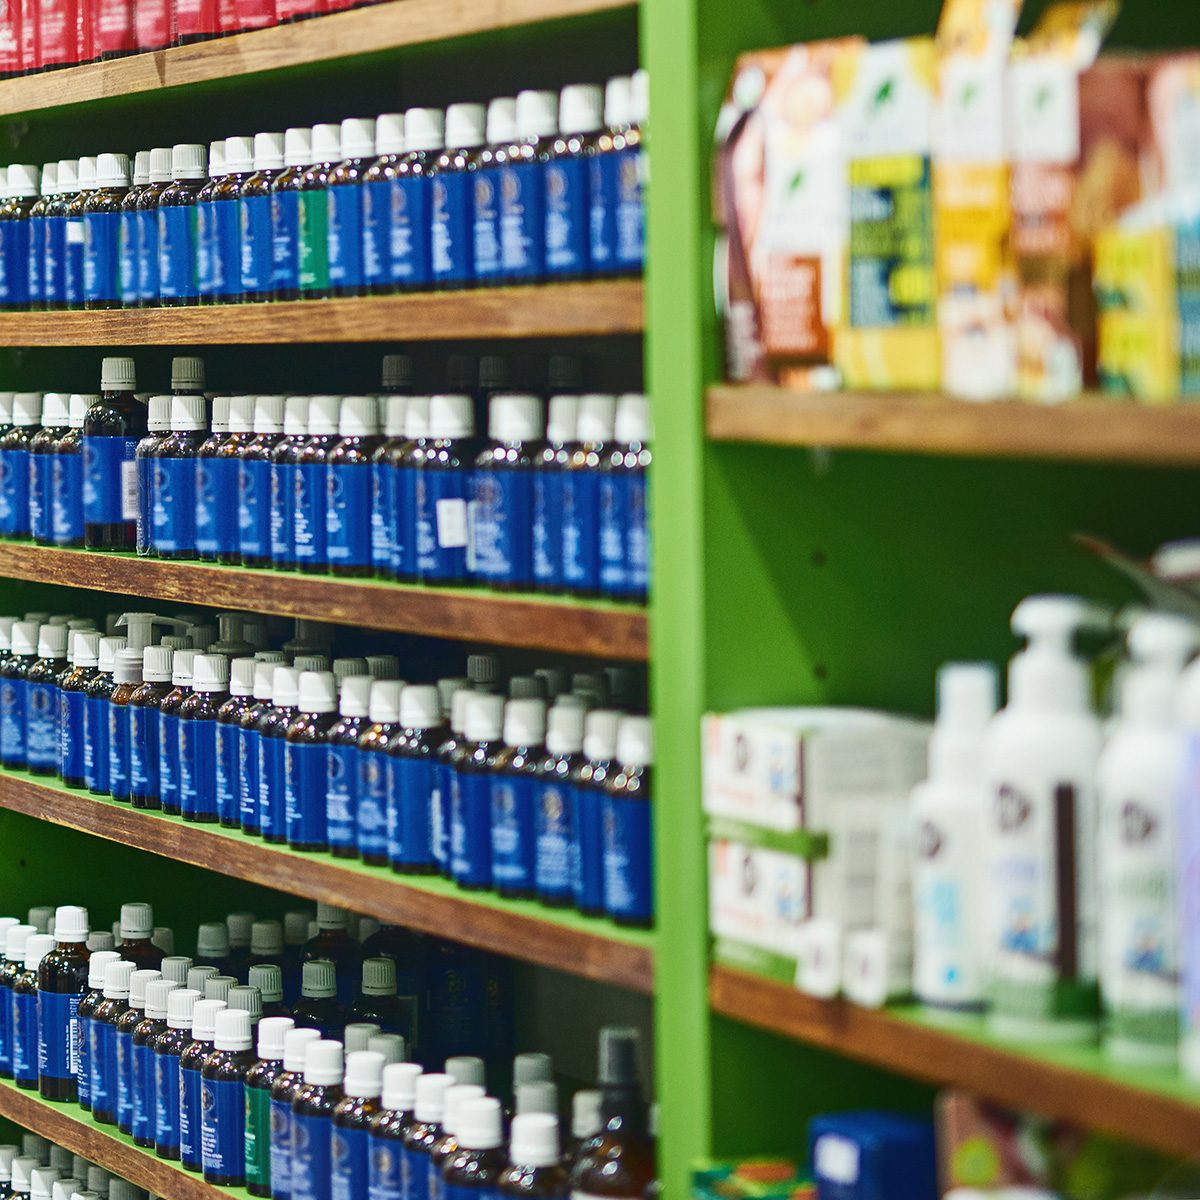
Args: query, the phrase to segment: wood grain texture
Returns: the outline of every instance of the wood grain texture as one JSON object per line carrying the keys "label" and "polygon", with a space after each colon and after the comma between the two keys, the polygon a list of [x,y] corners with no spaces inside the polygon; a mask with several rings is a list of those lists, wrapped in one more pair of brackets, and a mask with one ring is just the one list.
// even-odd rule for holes
{"label": "wood grain texture", "polygon": [[0,771],[0,807],[111,841],[295,895],[344,907],[357,913],[583,977],[648,993],[653,989],[651,934],[624,938],[610,925],[565,911],[558,920],[555,912],[528,902],[504,902],[493,896],[461,892],[446,880],[398,876],[387,869],[340,862],[328,855],[300,853],[217,827],[188,823],[35,780],[20,773]]}
{"label": "wood grain texture", "polygon": [[1095,396],[1060,405],[1046,406],[1015,401],[974,403],[932,395],[840,392],[807,394],[758,385],[712,387],[707,394],[707,433],[713,440],[945,455],[1172,465],[1200,465],[1200,407],[1184,405],[1146,406]]}
{"label": "wood grain texture", "polygon": [[556,284],[343,299],[120,310],[51,312],[0,312],[0,344],[11,346],[100,346],[404,342],[470,338],[512,338],[590,336],[639,333],[643,327],[642,286],[637,280]]}
{"label": "wood grain texture", "polygon": [[177,1165],[159,1159],[151,1152],[135,1147],[131,1139],[119,1134],[114,1126],[100,1126],[75,1105],[46,1102],[34,1092],[20,1090],[10,1081],[0,1081],[0,1115],[133,1183],[164,1200],[218,1200],[222,1197],[247,1196],[245,1191],[219,1188],[204,1182],[201,1175],[187,1172]]}
{"label": "wood grain texture", "polygon": [[626,605],[578,604],[566,600],[458,589],[438,589],[181,562],[0,542],[0,576],[117,594],[323,620],[343,625],[640,662],[647,659],[647,618],[644,609]]}
{"label": "wood grain texture", "polygon": [[[1194,1155],[1200,1147],[1200,1090],[1191,1098],[1160,1093],[1117,1078],[1118,1068],[1107,1067],[1108,1075],[1066,1065],[965,1037],[881,1011],[866,1009],[840,1001],[825,1001],[809,997],[787,986],[724,966],[714,966],[710,973],[711,1005],[718,1014],[933,1084],[959,1086],[998,1103],[1104,1131],[1173,1154]],[[1090,1058],[1100,1063],[1099,1051],[1090,1051]]]}
{"label": "wood grain texture", "polygon": [[394,0],[384,3],[263,30],[0,82],[0,114],[14,114],[157,90],[365,54],[549,20],[633,7],[632,0]]}

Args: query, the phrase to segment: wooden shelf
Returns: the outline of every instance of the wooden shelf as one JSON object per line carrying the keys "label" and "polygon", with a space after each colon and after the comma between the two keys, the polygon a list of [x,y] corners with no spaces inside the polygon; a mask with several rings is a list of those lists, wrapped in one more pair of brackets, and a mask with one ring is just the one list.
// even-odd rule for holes
{"label": "wooden shelf", "polygon": [[10,1081],[0,1079],[0,1115],[66,1149],[77,1154],[165,1200],[241,1200],[250,1194],[244,1189],[221,1188],[205,1183],[201,1175],[188,1172],[177,1164],[157,1158],[154,1153],[135,1146],[131,1138],[118,1132],[115,1126],[100,1125],[76,1105],[43,1100],[37,1092],[20,1089]]}
{"label": "wooden shelf", "polygon": [[542,337],[598,336],[641,333],[643,326],[642,284],[638,281],[602,281],[323,300],[98,311],[0,312],[0,343],[9,346],[107,346],[403,342],[471,338],[508,339]]}
{"label": "wooden shelf", "polygon": [[938,455],[1200,466],[1200,406],[1147,406],[1096,396],[1054,406],[1011,401],[974,404],[934,395],[836,392],[807,394],[759,385],[720,385],[709,389],[707,397],[707,432],[713,440]]}
{"label": "wooden shelf", "polygon": [[13,114],[177,87],[360,55],[373,54],[412,45],[488,32],[532,23],[633,7],[632,0],[394,0],[297,23],[122,58],[0,81],[0,114]]}
{"label": "wooden shelf", "polygon": [[309,618],[372,629],[640,662],[647,659],[647,617],[643,608],[605,603],[577,603],[566,598],[503,594],[474,589],[435,588],[143,558],[132,555],[61,549],[0,541],[0,577],[211,607],[246,609],[266,614]]}
{"label": "wooden shelf", "polygon": [[1094,1047],[1011,1046],[988,1037],[981,1019],[953,1027],[935,1024],[915,1009],[880,1011],[809,997],[788,986],[723,966],[714,966],[710,973],[711,1005],[718,1014],[933,1084],[958,1086],[1013,1109],[1030,1110],[1099,1130],[1173,1154],[1194,1156],[1200,1127],[1200,1087],[1188,1084],[1175,1072],[1115,1067]]}
{"label": "wooden shelf", "polygon": [[66,788],[63,784],[15,771],[0,771],[0,807],[164,857],[295,895],[344,907],[361,914],[574,975],[647,993],[653,990],[653,932],[626,929],[567,910],[548,909],[532,901],[507,901],[489,893],[464,892],[444,879],[405,875],[324,854],[301,853],[213,825],[196,824]]}

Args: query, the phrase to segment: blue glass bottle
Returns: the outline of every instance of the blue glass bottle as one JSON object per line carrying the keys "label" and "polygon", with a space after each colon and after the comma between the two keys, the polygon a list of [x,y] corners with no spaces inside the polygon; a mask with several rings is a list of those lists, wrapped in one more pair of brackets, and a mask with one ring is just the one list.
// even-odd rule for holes
{"label": "blue glass bottle", "polygon": [[450,803],[450,861],[452,877],[459,886],[470,889],[486,889],[492,887],[492,827],[491,790],[496,756],[503,748],[502,737],[504,697],[475,692],[466,703],[464,740],[454,753]]}
{"label": "blue glass bottle", "polygon": [[430,287],[433,279],[432,258],[432,174],[437,157],[444,145],[444,116],[441,110],[429,108],[409,108],[404,115],[406,154],[396,165],[394,178],[389,180],[392,248],[391,276],[395,291],[420,290]]}
{"label": "blue glass bottle", "polygon": [[526,90],[518,94],[516,104],[516,141],[508,148],[501,174],[500,229],[502,272],[506,282],[530,283],[542,280],[546,274],[545,243],[545,162],[558,129],[557,95],[550,91]]}
{"label": "blue glass bottle", "polygon": [[251,701],[238,719],[237,740],[237,767],[239,820],[243,832],[253,836],[261,835],[259,787],[259,723],[271,708],[272,680],[275,663],[255,660]]}
{"label": "blue glass bottle", "polygon": [[598,545],[600,591],[607,597],[645,602],[649,585],[650,553],[646,479],[652,456],[649,444],[651,433],[649,409],[644,395],[630,392],[617,399],[614,440],[606,448],[600,462],[599,493],[600,519]]}
{"label": "blue glass bottle", "polygon": [[472,465],[478,451],[474,435],[474,417],[471,397],[464,395],[436,395],[430,401],[429,436],[417,465],[415,519],[416,571],[421,582],[445,585],[465,582],[469,579],[467,502],[470,495]]}
{"label": "blue glass bottle", "polygon": [[255,1062],[251,1012],[238,1008],[226,1008],[216,1014],[214,1026],[214,1050],[206,1059],[201,1069],[202,1102],[201,1153],[205,1183],[221,1186],[240,1187],[245,1184],[245,1121],[246,1117],[245,1076]]}
{"label": "blue glass bottle", "polygon": [[271,565],[276,569],[295,570],[297,565],[294,538],[297,457],[308,440],[309,396],[287,396],[285,403],[283,435],[270,452],[270,548]]}
{"label": "blue glass bottle", "polygon": [[129,703],[130,757],[130,799],[134,808],[152,810],[161,808],[160,731],[161,705],[172,690],[172,663],[174,651],[170,646],[147,646],[143,652],[142,685],[131,695]]}
{"label": "blue glass bottle", "polygon": [[41,425],[42,393],[18,392],[13,395],[13,424],[0,441],[0,536],[21,538],[29,536],[31,531],[30,492],[30,457],[31,445]]}
{"label": "blue glass bottle", "polygon": [[366,1049],[346,1055],[344,1088],[345,1094],[332,1111],[331,1200],[363,1200],[367,1197],[370,1149],[369,1130],[374,1119],[381,1111],[382,1078],[384,1056]]}
{"label": "blue glass bottle", "polygon": [[347,118],[341,122],[341,161],[330,171],[327,198],[327,220],[329,287],[330,294],[343,297],[361,295],[364,289],[364,176],[375,160],[375,120],[370,118]]}
{"label": "blue glass bottle", "polygon": [[433,874],[439,870],[434,844],[433,807],[440,780],[439,748],[445,743],[449,731],[442,718],[437,687],[406,686],[401,693],[400,734],[391,740],[388,750],[391,759],[387,793],[387,827],[388,861],[395,872],[406,874]]}
{"label": "blue glass bottle", "polygon": [[562,482],[563,575],[565,588],[576,595],[593,596],[600,593],[600,469],[608,444],[613,440],[616,400],[612,395],[588,394],[581,398],[577,426],[577,441],[571,448]]}
{"label": "blue glass bottle", "polygon": [[445,109],[445,148],[435,161],[431,175],[431,265],[433,286],[442,289],[458,289],[474,284],[475,178],[484,145],[486,112],[483,104],[455,103]]}
{"label": "blue glass bottle", "polygon": [[229,828],[240,828],[242,820],[242,790],[241,769],[244,761],[241,753],[242,719],[253,704],[253,690],[256,661],[249,657],[233,658],[230,667],[230,698],[222,705],[217,714],[215,787],[217,815],[220,825]]}
{"label": "blue glass bottle", "polygon": [[299,298],[299,270],[300,187],[306,170],[312,163],[312,128],[294,127],[286,130],[284,137],[284,168],[273,180],[271,186],[271,221],[273,252],[272,267],[272,290],[275,299],[286,300]]}
{"label": "blue glass bottle", "polygon": [[364,577],[372,575],[372,528],[373,456],[382,443],[377,400],[374,396],[346,396],[341,399],[339,411],[339,440],[328,452],[326,476],[326,548],[330,573],[343,576]]}
{"label": "blue glass bottle", "polygon": [[427,447],[429,426],[430,397],[411,396],[405,410],[404,440],[401,445],[387,454],[387,461],[393,474],[394,510],[395,515],[392,524],[391,573],[394,578],[406,582],[418,579],[416,523],[419,469]]}
{"label": "blue glass bottle", "polygon": [[[196,558],[197,530],[197,454],[208,437],[208,403],[204,395],[176,395],[171,398],[171,432],[153,454],[151,461],[152,485],[150,499],[151,544],[159,557],[177,559]],[[221,503],[228,503],[228,498],[222,498]]]}
{"label": "blue glass bottle", "polygon": [[548,152],[544,169],[546,276],[555,281],[585,278],[590,274],[590,160],[594,157],[602,124],[602,95],[599,87],[589,84],[572,84],[562,89],[559,107],[559,131]]}
{"label": "blue glass bottle", "polygon": [[182,1054],[192,1040],[193,1013],[196,1003],[203,999],[202,991],[192,988],[177,988],[167,997],[167,1028],[158,1038],[154,1046],[155,1088],[155,1114],[154,1131],[155,1153],[160,1158],[178,1161],[181,1154],[181,1086],[180,1066]]}
{"label": "blue glass bottle", "polygon": [[89,957],[86,989],[79,1002],[76,1012],[78,1028],[77,1093],[81,1109],[90,1112],[92,1108],[91,1087],[93,1073],[92,1068],[91,1050],[93,1040],[92,1023],[97,1009],[104,999],[103,989],[105,969],[109,963],[120,960],[120,954],[115,951],[95,951]]}
{"label": "blue glass bottle", "polygon": [[92,631],[76,631],[70,634],[73,657],[71,669],[63,676],[59,689],[60,731],[59,775],[68,787],[79,788],[86,786],[85,765],[85,733],[86,689],[97,674],[100,633]]}
{"label": "blue glass bottle", "polygon": [[292,1151],[291,1192],[292,1200],[332,1200],[332,1113],[343,1096],[343,1047],[339,1041],[323,1040],[309,1044],[306,1051],[303,1084],[292,1103]]}
{"label": "blue glass bottle", "polygon": [[132,1037],[133,1067],[133,1140],[136,1145],[149,1149],[155,1146],[158,1099],[156,1093],[157,1076],[156,1043],[167,1030],[166,1020],[170,993],[181,986],[178,982],[165,979],[150,980],[146,987],[146,1001],[143,1018],[134,1029]]}
{"label": "blue glass bottle", "polygon": [[55,918],[55,938],[58,945],[41,959],[38,969],[37,1025],[39,1093],[45,1100],[78,1102],[79,1030],[78,1007],[87,989],[89,952],[86,947],[88,931],[88,914],[86,909],[75,906],[58,906]]}
{"label": "blue glass bottle", "polygon": [[57,775],[61,750],[59,684],[68,671],[66,652],[68,631],[65,626],[44,624],[39,628],[37,658],[29,667],[25,675],[25,766],[32,774],[46,776]]}
{"label": "blue glass bottle", "polygon": [[114,669],[114,686],[108,700],[108,726],[109,762],[108,775],[109,793],[113,799],[125,802],[131,802],[131,737],[130,700],[142,683],[143,650],[135,648],[138,643],[134,646],[118,651]]}
{"label": "blue glass bottle", "polygon": [[224,145],[225,160],[222,176],[214,183],[209,214],[209,301],[223,303],[242,299],[243,213],[241,198],[242,189],[254,173],[254,139],[236,136],[227,138]]}
{"label": "blue glass bottle", "polygon": [[382,418],[383,440],[371,454],[371,573],[378,578],[389,578],[392,573],[392,564],[398,552],[396,486],[397,472],[393,462],[404,446],[404,421],[410,397],[406,395],[390,395],[382,398]]}
{"label": "blue glass bottle", "polygon": [[93,395],[73,394],[69,397],[67,429],[51,448],[50,482],[51,538],[54,545],[61,547],[81,547],[84,541],[82,432],[86,411],[98,397]]}

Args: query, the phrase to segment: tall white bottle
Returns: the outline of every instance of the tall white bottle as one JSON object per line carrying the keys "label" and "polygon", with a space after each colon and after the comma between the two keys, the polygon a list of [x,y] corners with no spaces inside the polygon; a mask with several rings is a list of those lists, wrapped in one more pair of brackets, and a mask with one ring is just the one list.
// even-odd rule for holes
{"label": "tall white bottle", "polygon": [[990,1024],[998,1035],[1019,1040],[1079,1043],[1096,1039],[1098,1020],[1095,772],[1101,747],[1101,726],[1092,709],[1088,667],[1073,652],[1074,633],[1097,620],[1096,611],[1082,599],[1066,596],[1031,596],[1019,604],[1012,617],[1012,629],[1029,643],[1010,663],[1007,706],[992,719],[984,739],[983,766],[985,793],[984,845],[987,857],[986,942],[990,973]]}
{"label": "tall white bottle", "polygon": [[1122,676],[1119,720],[1101,755],[1097,778],[1099,803],[1100,977],[1105,1049],[1114,1060],[1130,1065],[1171,1066],[1177,1062],[1179,1035],[1179,940],[1177,923],[1178,795],[1183,763],[1184,738],[1175,711],[1181,670],[1197,646],[1197,629],[1188,619],[1164,613],[1140,614],[1130,626],[1127,641],[1131,662]]}
{"label": "tall white bottle", "polygon": [[953,663],[943,666],[938,675],[938,711],[929,745],[929,776],[912,794],[912,816],[915,830],[913,880],[914,915],[914,990],[919,1001],[934,1015],[948,1018],[982,1012],[986,997],[983,886],[980,870],[984,799],[981,763],[983,735],[997,707],[997,677],[995,667],[986,663]]}

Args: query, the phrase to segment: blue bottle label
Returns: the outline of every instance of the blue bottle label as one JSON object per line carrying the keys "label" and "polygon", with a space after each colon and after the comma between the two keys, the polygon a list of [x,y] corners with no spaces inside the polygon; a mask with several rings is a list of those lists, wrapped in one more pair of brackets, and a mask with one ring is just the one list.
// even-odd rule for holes
{"label": "blue bottle label", "polygon": [[284,739],[280,737],[268,737],[259,735],[260,827],[264,837],[286,838],[287,830],[284,779]]}
{"label": "blue bottle label", "polygon": [[531,162],[501,168],[500,209],[500,235],[503,272],[507,276],[519,279],[538,279],[546,273],[545,252],[545,184],[543,164]]}
{"label": "blue bottle label", "polygon": [[241,252],[240,269],[241,289],[247,293],[269,292],[273,286],[273,246],[271,212],[272,198],[268,195],[244,197],[239,200],[241,232],[240,248]]}
{"label": "blue bottle label", "polygon": [[451,874],[458,883],[476,887],[486,887],[492,884],[491,805],[491,776],[485,772],[454,772],[451,797],[450,836]]}
{"label": "blue bottle label", "polygon": [[118,269],[119,297],[122,304],[126,306],[134,306],[141,297],[138,274],[139,262],[139,217],[137,212],[121,212],[119,216],[118,241]]}
{"label": "blue bottle label", "polygon": [[436,779],[441,767],[431,757],[400,756],[392,760],[387,816],[388,846],[389,861],[395,866],[409,867],[435,863],[431,822],[431,810]]}
{"label": "blue bottle label", "polygon": [[120,295],[119,270],[120,257],[119,248],[121,215],[117,213],[86,213],[84,219],[84,297],[87,302],[117,300]]}
{"label": "blue bottle label", "polygon": [[137,469],[135,459],[137,439],[120,436],[105,436],[87,435],[82,438],[84,519],[87,524],[105,525],[136,521],[138,516],[137,501]]}
{"label": "blue bottle label", "polygon": [[473,510],[471,516],[473,543],[473,569],[475,574],[490,582],[524,586],[532,582],[532,536],[533,472],[520,470],[480,470],[473,473]]}
{"label": "blue bottle label", "polygon": [[216,815],[215,777],[216,773],[216,719],[180,719],[179,724],[179,803],[182,815],[213,819]]}
{"label": "blue bottle label", "polygon": [[180,1068],[180,1154],[182,1164],[199,1168],[202,1164],[202,1082],[200,1069]]}
{"label": "blue bottle label", "polygon": [[603,863],[606,910],[610,916],[639,921],[649,920],[653,912],[653,893],[651,859],[651,805],[647,800],[605,795],[603,803]]}
{"label": "blue bottle label", "polygon": [[562,491],[563,575],[565,585],[577,590],[597,590],[599,583],[599,484],[598,473],[589,469],[564,472]]}
{"label": "blue bottle label", "polygon": [[358,755],[357,843],[361,855],[385,856],[387,851],[388,782],[390,757],[381,751],[363,751]]}
{"label": "blue bottle label", "polygon": [[331,1200],[363,1200],[367,1196],[368,1178],[368,1132],[364,1129],[349,1129],[333,1126],[331,1143]]}
{"label": "blue bottle label", "polygon": [[430,795],[430,832],[433,855],[440,873],[448,874],[450,870],[450,827],[453,772],[448,765],[440,765],[435,768],[433,778],[433,788]]}
{"label": "blue bottle label", "polygon": [[37,995],[20,993],[14,990],[12,994],[12,1023],[13,1071],[15,1079],[20,1082],[36,1082],[38,1077],[38,1026]]}
{"label": "blue bottle label", "polygon": [[589,267],[588,254],[589,214],[587,160],[577,157],[564,157],[548,162],[545,167],[545,235],[547,276],[586,273]]}
{"label": "blue bottle label", "polygon": [[64,218],[65,269],[64,274],[66,303],[71,306],[82,305],[84,298],[84,220],[82,216]]}
{"label": "blue bottle label", "polygon": [[467,496],[470,485],[470,473],[465,470],[419,470],[417,474],[415,521],[417,572],[421,578],[431,580],[463,578],[467,572]]}
{"label": "blue bottle label", "polygon": [[275,290],[296,290],[299,286],[299,193],[292,191],[271,194],[271,217],[273,256],[272,282]]}
{"label": "blue bottle label", "polygon": [[555,782],[541,785],[536,791],[535,801],[536,839],[535,884],[539,895],[554,899],[568,899],[572,894],[572,861],[574,792],[566,783]]}
{"label": "blue bottle label", "polygon": [[132,1135],[135,1139],[152,1140],[154,1135],[155,1109],[155,1056],[151,1046],[134,1044],[132,1048],[133,1076],[133,1101]]}
{"label": "blue bottle label", "polygon": [[27,534],[30,528],[29,507],[29,451],[10,449],[0,452],[0,533],[10,536]]}
{"label": "blue bottle label", "polygon": [[241,1180],[244,1176],[245,1087],[242,1081],[202,1079],[201,1110],[202,1114],[201,1151],[203,1169],[206,1176],[216,1176],[224,1179]]}
{"label": "blue bottle label", "polygon": [[151,495],[151,543],[155,549],[168,554],[189,553],[195,550],[196,474],[196,460],[192,458],[156,458],[151,461],[152,480]]}
{"label": "blue bottle label", "polygon": [[300,845],[323,845],[327,843],[326,800],[327,762],[328,747],[324,744],[296,744],[288,742],[284,747],[284,799],[288,843]]}
{"label": "blue bottle label", "polygon": [[503,1193],[496,1187],[471,1187],[450,1183],[443,1183],[438,1194],[438,1200],[503,1200]]}
{"label": "blue bottle label", "polygon": [[231,297],[241,294],[241,274],[242,254],[240,220],[241,215],[239,202],[234,199],[228,199],[211,204],[212,294],[218,297]]}
{"label": "blue bottle label", "polygon": [[29,276],[29,251],[30,229],[28,219],[0,220],[0,302],[11,307],[22,307],[28,305],[30,297]]}
{"label": "blue bottle label", "polygon": [[501,171],[496,168],[477,171],[473,177],[473,275],[482,284],[496,281],[502,271],[500,232],[500,203]]}
{"label": "blue bottle label", "polygon": [[133,1084],[133,1057],[132,1032],[117,1029],[115,1041],[116,1067],[116,1112],[118,1128],[126,1132],[132,1129],[134,1093]]}
{"label": "blue bottle label", "polygon": [[6,679],[0,682],[0,756],[6,765],[25,765],[25,684],[24,680]]}
{"label": "blue bottle label", "polygon": [[391,572],[394,555],[394,533],[396,522],[395,504],[396,500],[395,469],[387,463],[373,463],[371,467],[371,525],[370,529],[371,563],[377,574]]}
{"label": "blue bottle label", "polygon": [[162,299],[187,299],[199,296],[197,270],[197,204],[181,205],[157,209],[158,224],[159,294]]}
{"label": "blue bottle label", "polygon": [[647,489],[646,472],[640,471],[630,475],[627,482],[628,496],[628,513],[626,531],[626,591],[635,595],[645,595],[649,589],[650,559],[649,526],[647,507]]}
{"label": "blue bottle label", "polygon": [[89,1059],[91,1071],[90,1094],[93,1114],[116,1115],[116,1029],[111,1023],[94,1020],[90,1022],[91,1039],[89,1053]]}
{"label": "blue bottle label", "polygon": [[403,1194],[405,1200],[425,1200],[432,1195],[431,1187],[441,1179],[435,1176],[430,1154],[406,1148],[402,1150]]}
{"label": "blue bottle label", "polygon": [[127,705],[117,705],[110,702],[108,706],[109,778],[109,792],[115,799],[128,799],[130,795],[130,723],[128,718],[129,710]]}
{"label": "blue bottle label", "polygon": [[393,568],[403,579],[417,576],[417,547],[416,526],[420,473],[415,467],[397,468],[395,481],[396,497],[396,519],[393,527],[396,541],[393,560]]}
{"label": "blue bottle label", "polygon": [[84,736],[86,700],[82,692],[60,691],[58,700],[59,712],[58,724],[60,743],[59,753],[60,773],[64,780],[76,785],[85,778]]}
{"label": "blue bottle label", "polygon": [[28,264],[27,269],[29,284],[30,301],[39,302],[44,299],[43,263],[42,252],[44,242],[46,218],[31,216],[28,220]]}
{"label": "blue bottle label", "polygon": [[357,795],[359,750],[353,745],[329,745],[328,750],[326,796],[327,834],[330,847],[354,848],[357,844]]}
{"label": "blue bottle label", "polygon": [[257,730],[241,728],[238,732],[238,778],[240,823],[245,830],[258,830],[260,826],[259,803],[259,748],[260,736]]}
{"label": "blue bottle label", "polygon": [[403,1167],[403,1149],[398,1140],[380,1137],[371,1137],[368,1158],[367,1200],[403,1200],[406,1195]]}
{"label": "blue bottle label", "polygon": [[81,453],[54,454],[51,459],[51,538],[56,544],[66,545],[82,541],[84,532],[83,505],[83,461]]}
{"label": "blue bottle label", "polygon": [[431,259],[434,282],[461,282],[471,278],[473,269],[473,178],[471,173],[461,171],[434,175],[432,179],[431,204]]}
{"label": "blue bottle label", "polygon": [[35,682],[26,684],[26,762],[31,769],[58,770],[60,747],[58,690],[55,685],[43,682]]}
{"label": "blue bottle label", "polygon": [[318,1117],[292,1113],[292,1166],[290,1183],[292,1200],[330,1200],[332,1121],[328,1116]]}
{"label": "blue bottle label", "polygon": [[129,706],[130,735],[130,795],[136,799],[157,799],[159,791],[159,709],[153,705]]}
{"label": "blue bottle label", "polygon": [[12,1064],[12,991],[10,986],[0,986],[0,1071],[6,1074],[11,1074]]}
{"label": "blue bottle label", "polygon": [[238,526],[240,551],[243,557],[264,558],[270,555],[270,463],[263,461],[242,461],[238,465]]}
{"label": "blue bottle label", "polygon": [[31,534],[36,540],[48,541],[49,523],[51,515],[48,502],[49,464],[49,456],[43,453],[39,454],[31,453],[29,459],[30,478],[29,489],[29,521]]}
{"label": "blue bottle label", "polygon": [[392,281],[404,287],[417,288],[428,285],[432,278],[431,241],[431,180],[427,175],[399,179],[391,182],[391,247]]}
{"label": "blue bottle label", "polygon": [[643,195],[643,180],[645,173],[645,159],[641,147],[627,148],[607,157],[609,161],[606,170],[613,180],[605,184],[613,198],[615,240],[615,267],[622,271],[641,271],[645,256],[645,211]]}
{"label": "blue bottle label", "polygon": [[163,809],[179,809],[179,719],[176,713],[160,712],[159,723],[159,794]]}
{"label": "blue bottle label", "polygon": [[215,222],[213,218],[214,203],[210,200],[206,200],[195,205],[195,262],[196,284],[199,295],[212,297],[214,290],[214,266],[216,258],[216,249],[214,243]]}
{"label": "blue bottle label", "polygon": [[598,492],[599,520],[597,547],[599,581],[601,590],[608,595],[621,596],[629,593],[626,544],[630,521],[630,481],[633,473],[622,471],[607,471],[600,476]]}
{"label": "blue bottle label", "polygon": [[356,183],[329,187],[327,195],[328,223],[329,282],[333,287],[360,288],[364,282],[363,263],[363,188]]}
{"label": "blue bottle label", "polygon": [[294,521],[292,508],[295,490],[292,480],[292,466],[271,462],[269,470],[270,492],[270,532],[272,561],[281,564],[290,564],[294,558],[292,538]]}
{"label": "blue bottle label", "polygon": [[586,912],[594,913],[604,911],[604,853],[602,819],[602,793],[592,787],[575,788],[575,838],[572,850],[572,877],[576,906]]}
{"label": "blue bottle label", "polygon": [[391,210],[393,182],[385,180],[362,185],[362,265],[364,282],[371,286],[394,282],[391,266]]}
{"label": "blue bottle label", "polygon": [[524,891],[533,891],[536,853],[535,812],[535,786],[532,778],[518,775],[498,775],[491,782],[491,809],[492,873],[495,886]]}
{"label": "blue bottle label", "polygon": [[108,701],[100,697],[87,697],[85,712],[85,780],[91,790],[106,794],[109,789],[109,734]]}
{"label": "blue bottle label", "polygon": [[328,561],[332,564],[351,566],[369,566],[372,560],[371,551],[372,520],[371,497],[372,468],[364,464],[359,466],[341,465],[330,466],[327,471],[327,503],[326,525]]}
{"label": "blue bottle label", "polygon": [[43,224],[43,245],[42,282],[43,296],[47,304],[60,305],[66,300],[66,217],[48,217]]}
{"label": "blue bottle label", "polygon": [[37,998],[38,1032],[38,1072],[41,1076],[56,1080],[76,1079],[79,1067],[78,1041],[79,1037],[78,1007],[83,993],[58,993],[39,991]]}
{"label": "blue bottle label", "polygon": [[270,1103],[270,1163],[271,1193],[274,1200],[291,1200],[292,1116],[290,1104],[273,1098]]}
{"label": "blue bottle label", "polygon": [[215,792],[217,816],[222,823],[237,823],[240,818],[240,794],[239,753],[240,731],[237,725],[217,721],[216,726]]}
{"label": "blue bottle label", "polygon": [[[91,1018],[79,1019],[78,1058],[76,1076],[77,1093],[81,1107],[87,1109],[91,1108],[91,1050],[93,1038]],[[0,1043],[3,1039],[3,998],[0,994]],[[3,1049],[0,1047],[0,1064],[4,1061]]]}
{"label": "blue bottle label", "polygon": [[231,500],[237,485],[237,461],[233,459],[221,459],[205,457],[195,459],[195,548],[198,553],[211,556],[222,553],[232,553],[238,549],[238,506]]}
{"label": "blue bottle label", "polygon": [[326,508],[327,493],[326,468],[321,464],[302,464],[294,468],[293,480],[295,487],[294,509],[295,527],[295,553],[297,562],[323,564],[327,563],[326,542],[327,517]]}
{"label": "blue bottle label", "polygon": [[154,1139],[157,1147],[176,1149],[180,1144],[180,1081],[179,1056],[167,1053],[155,1053],[155,1102]]}
{"label": "blue bottle label", "polygon": [[160,296],[160,279],[157,210],[139,210],[137,217],[138,242],[137,247],[137,274],[139,298],[144,302],[156,303]]}

